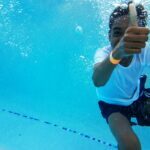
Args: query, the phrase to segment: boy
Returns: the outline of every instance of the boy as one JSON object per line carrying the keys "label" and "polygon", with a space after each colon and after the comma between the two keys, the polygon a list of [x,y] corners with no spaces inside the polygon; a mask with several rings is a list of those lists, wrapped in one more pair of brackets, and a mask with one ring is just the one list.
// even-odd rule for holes
{"label": "boy", "polygon": [[109,33],[109,40],[112,46],[108,46],[96,52],[95,57],[94,69],[92,78],[93,82],[96,87],[97,93],[99,100],[99,106],[101,110],[102,115],[106,120],[109,126],[112,133],[116,139],[118,143],[118,150],[141,150],[141,145],[139,140],[137,136],[132,129],[131,125],[131,117],[136,117],[139,125],[143,125],[150,126],[150,102],[148,98],[150,98],[150,89],[145,89],[144,86],[146,79],[145,74],[139,81],[140,75],[141,77],[143,71],[146,66],[150,66],[150,49],[146,46],[146,42],[148,39],[149,29],[145,27],[146,25],[147,12],[145,11],[143,6],[140,4],[136,6],[137,12],[137,20],[138,26],[130,26],[129,7],[129,3],[127,6],[123,5],[119,6],[114,10],[110,16],[109,25],[110,30]]}

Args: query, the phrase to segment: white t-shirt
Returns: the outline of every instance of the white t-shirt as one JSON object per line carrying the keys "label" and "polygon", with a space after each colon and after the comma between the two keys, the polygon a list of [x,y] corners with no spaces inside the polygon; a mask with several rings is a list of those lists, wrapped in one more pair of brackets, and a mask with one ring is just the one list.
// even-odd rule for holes
{"label": "white t-shirt", "polygon": [[[96,87],[96,91],[97,93],[98,99],[108,103],[111,104],[113,104],[127,106],[131,104],[136,100],[138,99],[139,95],[140,88],[139,79],[145,67],[150,66],[150,48],[147,47],[141,50],[143,51],[139,54],[134,54],[131,64],[127,67],[125,67],[119,64],[116,67],[113,71],[109,79],[105,85],[100,87]],[[102,61],[108,56],[112,49],[111,46],[107,46],[102,49],[98,49],[96,52],[94,59],[94,64],[95,64]]]}

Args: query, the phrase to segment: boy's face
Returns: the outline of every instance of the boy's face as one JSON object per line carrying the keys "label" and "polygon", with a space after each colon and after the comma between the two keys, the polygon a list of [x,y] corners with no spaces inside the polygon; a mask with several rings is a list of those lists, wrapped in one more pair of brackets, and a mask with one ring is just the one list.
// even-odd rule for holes
{"label": "boy's face", "polygon": [[[124,16],[119,17],[115,19],[111,30],[109,34],[109,38],[112,48],[114,48],[119,41],[120,41],[124,34],[126,30],[129,26],[130,24],[129,20],[129,16],[128,15],[124,15]],[[143,25],[143,20],[138,18],[137,23],[138,21],[138,26],[141,27],[145,27],[145,25]]]}
{"label": "boy's face", "polygon": [[128,15],[126,15],[116,18],[114,22],[111,30],[109,34],[109,40],[111,44],[112,48],[114,48],[119,41],[120,41],[129,25],[129,19]]}

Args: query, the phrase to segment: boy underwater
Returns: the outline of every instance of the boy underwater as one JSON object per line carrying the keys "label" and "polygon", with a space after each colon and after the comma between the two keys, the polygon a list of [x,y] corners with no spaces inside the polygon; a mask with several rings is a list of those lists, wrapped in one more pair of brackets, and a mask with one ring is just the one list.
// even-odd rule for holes
{"label": "boy underwater", "polygon": [[138,125],[145,126],[150,126],[150,89],[145,89],[146,75],[141,76],[145,67],[150,67],[150,49],[146,43],[148,39],[148,35],[150,31],[146,26],[147,12],[144,8],[142,4],[136,5],[137,17],[137,26],[132,26],[131,24],[129,8],[130,3],[117,6],[110,16],[109,25],[109,40],[111,45],[98,50],[97,49],[94,59],[93,77],[92,75],[93,82],[96,87],[96,89],[99,101],[98,103],[101,111],[102,116],[106,119],[112,133],[117,141],[119,150],[142,150],[141,145],[139,139],[133,130],[132,127],[131,117],[135,117],[137,119]]}

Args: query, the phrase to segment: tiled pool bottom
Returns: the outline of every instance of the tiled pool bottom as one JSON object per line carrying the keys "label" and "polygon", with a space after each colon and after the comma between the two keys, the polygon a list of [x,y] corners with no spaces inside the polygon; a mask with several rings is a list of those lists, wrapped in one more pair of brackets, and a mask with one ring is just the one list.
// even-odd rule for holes
{"label": "tiled pool bottom", "polygon": [[1,118],[1,128],[2,134],[0,135],[3,135],[0,143],[2,148],[0,149],[13,150],[28,150],[30,149],[43,150],[55,149],[62,150],[71,149],[69,150],[80,149],[91,149],[96,150],[101,148],[102,149],[115,149],[115,146],[112,144],[107,142],[102,139],[98,139],[87,134],[61,126],[57,124],[51,123],[47,121],[43,121],[39,119],[32,116],[29,116],[25,114],[21,114],[10,110],[2,109],[0,114]]}
{"label": "tiled pool bottom", "polygon": [[[111,134],[107,125],[104,119],[100,115],[99,117],[100,112],[97,108],[95,103],[90,102],[91,104],[87,110],[84,110],[82,107],[78,109],[78,113],[72,111],[76,111],[73,108],[74,105],[71,103],[67,105],[68,109],[63,106],[64,101],[62,101],[60,109],[57,108],[57,103],[53,102],[53,106],[49,101],[39,100],[34,100],[17,97],[19,98],[5,99],[5,100],[1,98],[0,107],[0,116],[1,120],[0,127],[0,150],[62,150],[116,150],[116,142]],[[148,139],[150,131],[149,127],[143,127],[135,126],[134,129],[138,135],[141,141],[143,149],[141,150],[149,150],[149,144]],[[93,109],[88,109],[93,106]]]}

